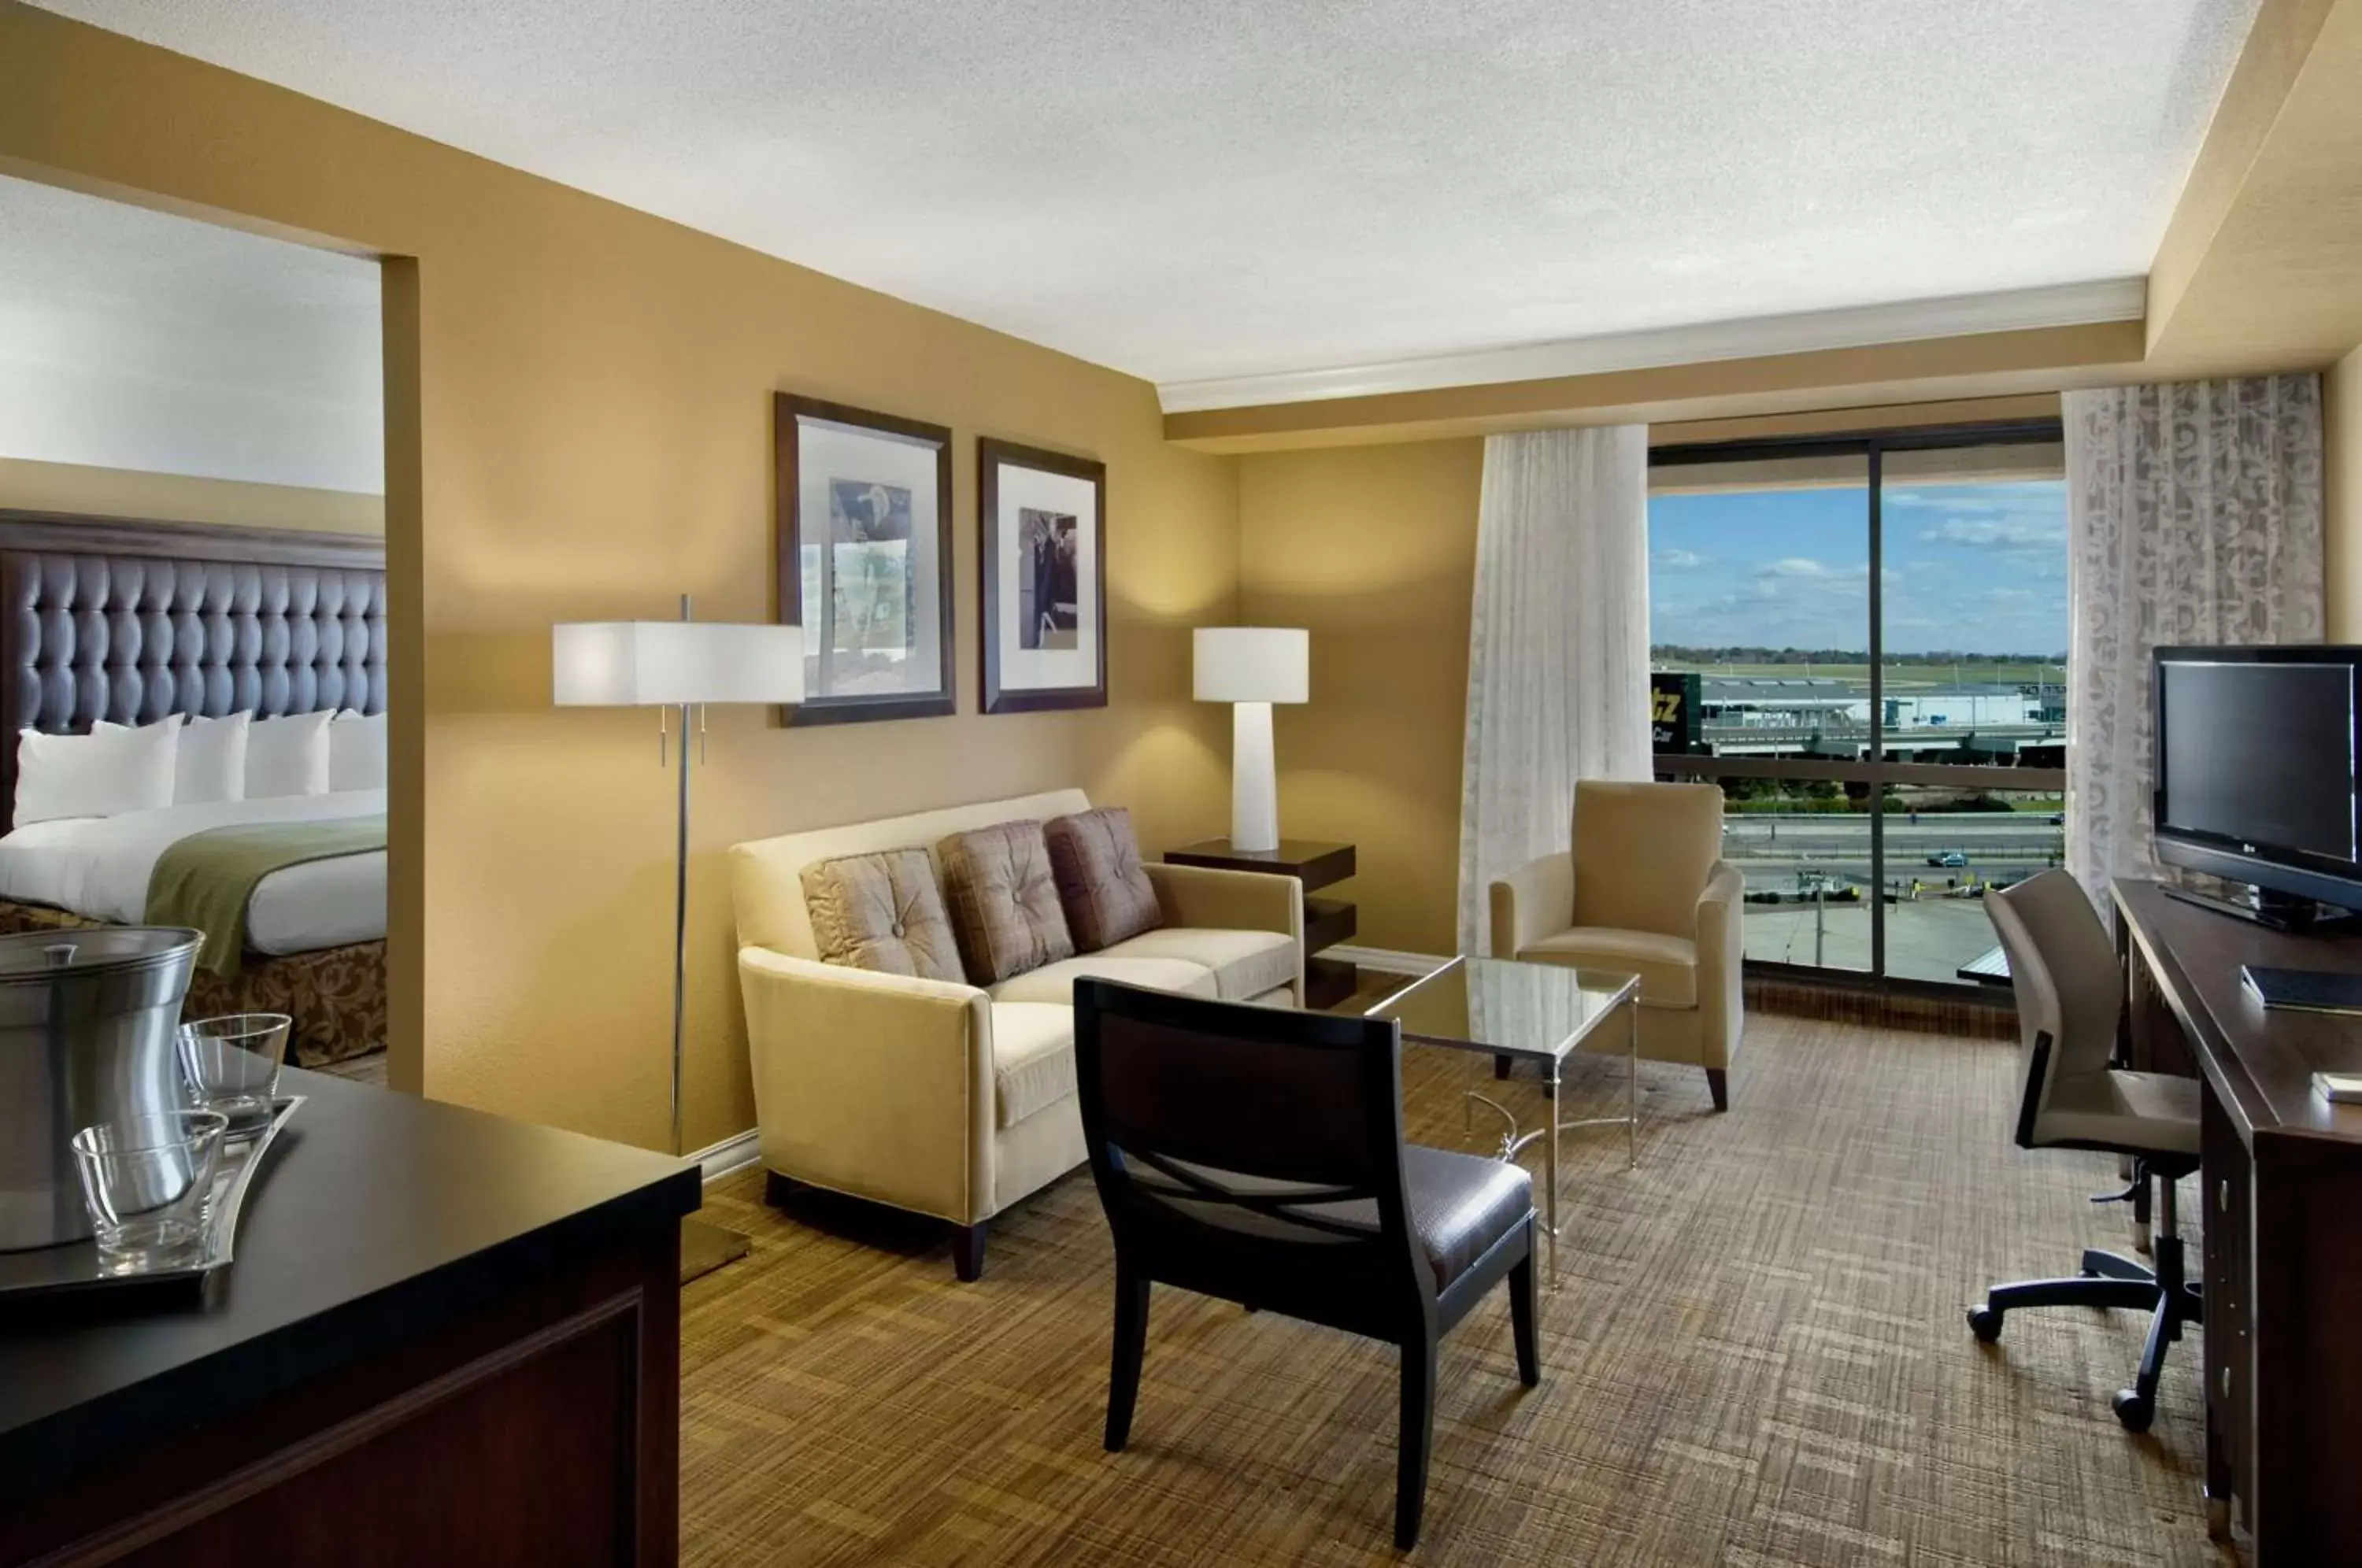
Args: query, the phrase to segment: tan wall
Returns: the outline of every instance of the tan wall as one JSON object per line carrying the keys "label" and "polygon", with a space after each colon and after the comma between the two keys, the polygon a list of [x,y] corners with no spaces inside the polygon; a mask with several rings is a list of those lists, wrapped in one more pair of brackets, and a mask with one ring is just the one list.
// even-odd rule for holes
{"label": "tan wall", "polygon": [[1276,732],[1282,829],[1292,836],[1349,840],[1358,844],[1358,878],[1344,889],[1360,906],[1359,944],[1430,955],[1453,951],[1462,734],[1482,441],[1474,439],[1259,454],[1240,458],[1241,614],[1248,623],[1308,626],[1313,638],[1310,701],[1277,711]]}
{"label": "tan wall", "polygon": [[2326,473],[2325,562],[2328,636],[2336,641],[2362,642],[2362,348],[2357,348],[2325,373]]}
{"label": "tan wall", "polygon": [[[709,768],[698,776],[692,882],[688,1145],[707,1144],[752,1125],[722,850],[732,841],[811,825],[1073,783],[1133,808],[1148,847],[1220,830],[1227,806],[1223,715],[1188,701],[1187,626],[1231,615],[1237,575],[1237,475],[1231,460],[1169,448],[1147,384],[748,251],[267,86],[11,4],[0,4],[0,163],[18,171],[244,217],[416,261],[388,267],[388,539],[401,646],[395,674],[393,927],[397,1071],[440,1098],[653,1145],[665,1140],[669,1024],[671,776],[657,768],[653,714],[549,708],[548,624],[568,618],[668,615],[681,590],[711,618],[763,619],[771,612],[770,393],[790,388],[955,426],[961,717],[787,732],[757,710],[715,712]],[[975,440],[986,433],[1107,460],[1112,706],[1079,715],[976,716]]]}
{"label": "tan wall", "polygon": [[370,535],[383,534],[385,499],[378,495],[0,458],[0,509],[60,513],[104,518],[125,518]]}

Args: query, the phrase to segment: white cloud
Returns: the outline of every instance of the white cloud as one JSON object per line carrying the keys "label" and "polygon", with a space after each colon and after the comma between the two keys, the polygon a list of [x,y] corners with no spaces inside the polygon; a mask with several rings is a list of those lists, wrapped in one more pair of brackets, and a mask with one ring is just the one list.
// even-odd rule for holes
{"label": "white cloud", "polygon": [[1757,569],[1757,575],[1766,577],[1825,577],[1830,575],[1832,569],[1818,560],[1806,558],[1787,558],[1768,562]]}
{"label": "white cloud", "polygon": [[1694,569],[1705,565],[1705,558],[1695,551],[1676,547],[1668,547],[1655,552],[1653,558],[1656,565],[1669,569],[1681,570]]}

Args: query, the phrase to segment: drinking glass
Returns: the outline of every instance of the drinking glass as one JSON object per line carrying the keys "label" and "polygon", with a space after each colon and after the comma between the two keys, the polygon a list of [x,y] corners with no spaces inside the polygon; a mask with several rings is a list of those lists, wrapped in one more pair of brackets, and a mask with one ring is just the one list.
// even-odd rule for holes
{"label": "drinking glass", "polygon": [[193,1264],[201,1253],[206,1209],[227,1127],[227,1117],[210,1110],[132,1116],[83,1128],[70,1141],[105,1273],[135,1274]]}
{"label": "drinking glass", "polygon": [[273,1100],[291,1032],[292,1018],[278,1013],[246,1013],[193,1021],[179,1026],[180,1056],[191,1089],[201,1107],[223,1113],[236,1130],[248,1130],[268,1121],[273,1112]]}

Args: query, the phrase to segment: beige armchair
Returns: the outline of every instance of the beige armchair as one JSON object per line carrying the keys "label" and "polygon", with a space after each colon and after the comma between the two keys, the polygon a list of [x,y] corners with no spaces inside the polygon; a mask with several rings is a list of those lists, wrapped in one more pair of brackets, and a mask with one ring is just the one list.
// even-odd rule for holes
{"label": "beige armchair", "polygon": [[1727,1110],[1727,1073],[1742,1034],[1743,878],[1720,857],[1723,796],[1715,785],[1582,781],[1576,786],[1572,851],[1542,856],[1490,886],[1490,955],[1638,974],[1640,981],[1639,1055],[1653,1059],[1704,1066],[1716,1110]]}

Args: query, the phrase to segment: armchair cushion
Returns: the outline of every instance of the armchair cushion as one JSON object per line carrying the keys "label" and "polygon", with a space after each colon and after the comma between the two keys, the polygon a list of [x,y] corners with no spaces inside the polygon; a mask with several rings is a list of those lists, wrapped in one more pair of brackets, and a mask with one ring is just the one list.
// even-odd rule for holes
{"label": "armchair cushion", "polygon": [[1645,1004],[1675,1008],[1692,1008],[1698,1002],[1697,944],[1692,941],[1647,932],[1577,926],[1529,943],[1516,953],[1518,959],[1639,975],[1641,998]]}
{"label": "armchair cushion", "polygon": [[819,956],[823,963],[962,983],[966,978],[932,864],[923,849],[906,849],[830,859],[804,868],[800,876]]}
{"label": "armchair cushion", "polygon": [[1006,1129],[1077,1092],[1077,1079],[1073,1041],[1074,1015],[1071,1007],[1036,1002],[996,1002],[990,1007],[997,1127]]}
{"label": "armchair cushion", "polygon": [[1010,822],[944,838],[938,850],[954,930],[968,979],[984,987],[1072,956],[1075,949],[1054,880],[1041,822]]}
{"label": "armchair cushion", "polygon": [[1220,999],[1215,975],[1203,965],[1172,957],[1142,957],[1104,953],[1067,958],[1005,979],[988,988],[994,1002],[1041,1002],[1073,1007],[1075,981],[1084,977],[1098,977],[1159,990]]}
{"label": "armchair cushion", "polygon": [[1155,889],[1143,868],[1128,809],[1104,808],[1050,820],[1043,830],[1055,886],[1077,951],[1096,952],[1162,925],[1165,918]]}
{"label": "armchair cushion", "polygon": [[1116,958],[1179,959],[1211,969],[1220,999],[1248,1000],[1294,985],[1297,977],[1298,953],[1296,938],[1282,933],[1173,926],[1144,933],[1108,948],[1102,956]]}

